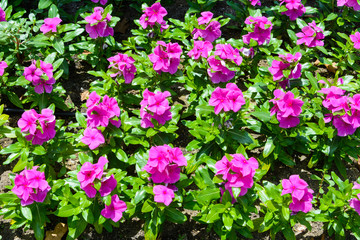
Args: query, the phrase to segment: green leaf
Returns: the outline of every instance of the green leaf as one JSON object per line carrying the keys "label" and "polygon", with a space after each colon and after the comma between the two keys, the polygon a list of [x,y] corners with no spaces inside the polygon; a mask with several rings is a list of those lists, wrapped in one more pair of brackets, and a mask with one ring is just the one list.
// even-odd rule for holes
{"label": "green leaf", "polygon": [[35,149],[31,152],[34,153],[36,155],[42,155],[46,154],[46,151],[44,147],[40,145],[36,145]]}
{"label": "green leaf", "polygon": [[5,148],[0,151],[0,154],[18,153],[19,152],[23,149],[23,147],[19,142],[15,142],[17,143],[12,144]]}
{"label": "green leaf", "polygon": [[74,239],[78,238],[81,234],[85,230],[88,223],[81,217],[74,216],[72,219],[68,219],[69,225],[69,230],[68,234],[67,239]]}
{"label": "green leaf", "polygon": [[232,229],[233,221],[232,215],[231,217],[230,214],[226,213],[225,212],[222,216],[222,219],[225,227],[229,232]]}
{"label": "green leaf", "polygon": [[220,219],[220,217],[219,215],[225,211],[225,206],[222,204],[215,204],[217,205],[212,205],[210,210],[207,216],[206,217],[206,223],[212,223]]}
{"label": "green leaf", "polygon": [[137,204],[144,199],[147,193],[146,192],[143,188],[142,190],[138,190],[135,194],[134,199],[134,203]]}
{"label": "green leaf", "polygon": [[57,17],[59,16],[58,13],[58,9],[56,5],[54,4],[53,3],[50,7],[48,14],[48,17],[51,18]]}
{"label": "green leaf", "polygon": [[196,198],[196,199],[199,203],[204,204],[211,202],[209,201],[220,199],[220,192],[219,188],[207,188],[207,189],[200,191]]}
{"label": "green leaf", "polygon": [[31,227],[34,231],[35,238],[38,240],[43,240],[44,238],[44,227],[46,219],[46,213],[45,215],[46,208],[39,207],[37,203],[36,203],[32,205],[33,211],[32,213],[33,219],[31,222]]}
{"label": "green leaf", "polygon": [[26,206],[21,206],[21,212],[22,214],[27,220],[32,221],[32,213],[30,208]]}
{"label": "green leaf", "polygon": [[249,134],[245,131],[241,131],[238,129],[232,129],[228,130],[229,135],[234,139],[238,141],[239,143],[244,144],[249,144],[253,143],[253,141]]}
{"label": "green leaf", "polygon": [[63,38],[63,41],[66,42],[72,41],[75,37],[79,36],[80,34],[84,32],[84,28],[79,28],[73,31],[67,32]]}
{"label": "green leaf", "polygon": [[128,162],[128,158],[127,154],[121,149],[120,148],[116,149],[116,155],[117,159],[118,159],[123,162]]}
{"label": "green leaf", "polygon": [[94,223],[94,217],[93,213],[90,208],[86,208],[86,209],[82,211],[82,215],[85,220],[89,223],[92,224]]}
{"label": "green leaf", "polygon": [[81,127],[86,128],[87,126],[86,120],[85,116],[81,113],[77,111],[75,114],[76,119],[78,123],[79,123]]}
{"label": "green leaf", "polygon": [[73,205],[69,204],[59,208],[59,209],[56,210],[55,215],[61,217],[68,217],[79,214],[81,212],[81,208],[79,207],[75,208]]}
{"label": "green leaf", "polygon": [[40,9],[44,9],[48,7],[52,4],[52,0],[40,0],[38,4],[38,8]]}
{"label": "green leaf", "polygon": [[264,148],[263,154],[264,158],[268,157],[273,151],[275,149],[275,145],[273,143],[273,138],[271,137],[269,137],[266,142]]}
{"label": "green leaf", "polygon": [[150,212],[154,209],[153,204],[151,204],[150,200],[146,200],[148,201],[145,201],[142,207],[141,212],[143,213]]}
{"label": "green leaf", "polygon": [[54,61],[56,57],[57,53],[55,52],[52,53],[48,55],[47,56],[44,61],[44,62],[49,63],[51,63],[51,65]]}
{"label": "green leaf", "polygon": [[187,220],[186,216],[178,210],[174,208],[170,207],[166,207],[168,208],[165,208],[165,215],[167,216],[167,220],[171,221],[172,222],[181,224],[182,223],[186,222]]}
{"label": "green leaf", "polygon": [[60,54],[63,55],[65,51],[64,43],[61,38],[56,37],[53,42],[53,46],[56,51]]}
{"label": "green leaf", "polygon": [[16,106],[20,108],[23,108],[22,102],[19,99],[19,98],[14,92],[4,91],[5,93],[8,97],[11,102],[12,103]]}

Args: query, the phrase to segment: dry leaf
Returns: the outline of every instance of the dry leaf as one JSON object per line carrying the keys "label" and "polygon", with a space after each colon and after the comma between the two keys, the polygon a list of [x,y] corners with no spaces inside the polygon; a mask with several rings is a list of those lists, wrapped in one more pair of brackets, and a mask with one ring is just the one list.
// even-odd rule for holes
{"label": "dry leaf", "polygon": [[330,65],[331,64],[324,64],[325,66],[329,72],[336,73],[337,68],[337,64],[334,62]]}
{"label": "dry leaf", "polygon": [[67,225],[64,223],[58,223],[55,227],[55,229],[50,231],[46,231],[46,236],[45,240],[61,240],[62,238],[68,230]]}
{"label": "dry leaf", "polygon": [[81,101],[87,100],[89,98],[89,94],[90,94],[88,90],[86,90],[80,94],[81,98]]}

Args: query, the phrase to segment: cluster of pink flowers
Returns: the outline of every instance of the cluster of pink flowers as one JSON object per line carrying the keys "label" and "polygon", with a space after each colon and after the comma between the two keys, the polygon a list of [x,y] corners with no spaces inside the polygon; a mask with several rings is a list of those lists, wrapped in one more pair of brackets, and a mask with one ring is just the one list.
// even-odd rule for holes
{"label": "cluster of pink flowers", "polygon": [[48,18],[44,19],[44,24],[40,27],[40,31],[44,33],[42,34],[46,34],[46,33],[51,31],[52,32],[57,32],[57,25],[59,25],[62,20],[60,18],[56,17],[52,18]]}
{"label": "cluster of pink flowers", "polygon": [[0,7],[0,22],[5,21],[6,21],[6,14],[4,10]]}
{"label": "cluster of pink flowers", "polygon": [[[210,68],[206,69],[210,78],[213,83],[226,82],[234,78],[236,72],[230,70],[227,66],[227,64],[234,65],[232,64],[240,65],[242,62],[242,58],[239,53],[239,49],[235,49],[229,44],[217,44],[215,47],[215,51],[213,56],[210,56],[207,60],[209,64]],[[218,55],[218,58],[214,57]]]}
{"label": "cluster of pink flowers", "polygon": [[150,127],[154,128],[154,124],[150,120],[155,119],[160,125],[164,125],[168,121],[172,119],[172,115],[170,111],[171,108],[167,99],[166,98],[172,95],[167,91],[163,92],[157,91],[156,93],[150,92],[147,88],[143,93],[143,99],[140,103],[141,107],[140,111],[141,123],[141,127],[146,128]]}
{"label": "cluster of pink flowers", "polygon": [[200,37],[204,39],[206,41],[212,42],[219,38],[221,36],[221,32],[220,27],[221,29],[221,24],[217,21],[216,20],[212,21],[213,13],[209,12],[202,12],[200,17],[197,20],[200,27],[205,28],[203,29],[194,28],[193,32],[191,33],[195,36],[193,36],[194,39],[198,39]]}
{"label": "cluster of pink flowers", "polygon": [[360,49],[360,32],[355,32],[355,34],[354,35],[350,35],[350,38],[351,40],[354,44],[354,48],[356,49]]}
{"label": "cluster of pink flowers", "polygon": [[287,9],[287,11],[283,12],[280,13],[283,15],[287,15],[290,19],[292,21],[297,20],[295,19],[303,15],[306,11],[305,7],[304,6],[301,2],[301,0],[281,0],[283,1],[279,4],[282,5],[284,2]]}
{"label": "cluster of pink flowers", "polygon": [[311,202],[313,198],[313,190],[311,190],[308,186],[308,185],[304,180],[300,179],[299,175],[292,175],[287,179],[283,179],[282,182],[282,186],[283,188],[281,196],[282,195],[290,193],[292,197],[292,202],[289,206],[289,209],[293,212],[291,213],[295,214],[300,211],[306,213],[310,211],[312,207],[312,203]]}
{"label": "cluster of pink flowers", "polygon": [[174,74],[177,72],[178,66],[180,63],[180,59],[182,52],[182,50],[178,43],[171,43],[171,42],[167,44],[166,43],[162,41],[158,41],[157,44],[158,44],[155,48],[153,53],[148,56],[150,60],[153,64],[153,69],[159,74],[161,74],[161,72],[169,72],[170,74]]}
{"label": "cluster of pink flowers", "polygon": [[3,76],[5,69],[6,68],[8,67],[7,63],[5,61],[1,61],[0,64],[0,76]]}
{"label": "cluster of pink flowers", "polygon": [[51,63],[46,63],[40,60],[40,65],[38,61],[33,60],[31,65],[29,67],[25,67],[24,69],[24,73],[23,74],[25,78],[26,79],[32,83],[35,87],[34,89],[36,93],[40,94],[44,93],[44,89],[46,93],[51,93],[53,88],[53,84],[57,81],[53,78],[53,67]]}
{"label": "cluster of pink flowers", "polygon": [[[279,54],[279,56],[282,61],[274,60],[273,59],[272,64],[269,68],[270,73],[273,75],[273,80],[276,81],[280,80],[285,77],[285,81],[281,82],[282,87],[285,88],[285,86],[289,83],[288,79],[296,79],[300,78],[301,74],[302,65],[299,62],[302,56],[300,52],[298,52],[293,55],[289,53],[285,55]],[[284,75],[284,70],[290,70],[290,74],[287,76]]]}
{"label": "cluster of pink flowers", "polygon": [[25,111],[22,115],[18,122],[18,126],[21,130],[21,132],[28,134],[25,138],[29,141],[32,141],[32,144],[37,145],[41,145],[45,142],[55,137],[56,133],[55,128],[56,121],[52,109],[42,109],[41,114],[38,114],[34,109],[30,109],[32,110]]}
{"label": "cluster of pink flowers", "polygon": [[187,166],[187,162],[180,148],[172,148],[167,145],[151,147],[149,154],[149,158],[147,163],[143,169],[152,175],[150,178],[154,183],[165,183],[167,186],[160,185],[154,186],[153,191],[155,195],[155,202],[162,202],[167,206],[171,203],[174,196],[174,190],[176,190],[176,186],[168,186],[168,184],[173,184],[177,182],[180,178],[181,166]]}
{"label": "cluster of pink flowers", "polygon": [[109,123],[119,128],[121,125],[121,120],[117,119],[120,117],[120,109],[117,102],[115,98],[110,98],[106,95],[103,97],[102,102],[100,102],[101,98],[96,92],[92,92],[89,96],[89,98],[86,103],[87,108],[87,127],[84,132],[84,135],[81,140],[84,144],[88,145],[91,150],[95,149],[101,144],[105,142],[104,136],[102,135],[101,131],[96,128],[101,126],[107,127]]}
{"label": "cluster of pink flowers", "polygon": [[85,19],[88,23],[85,27],[87,33],[89,33],[89,36],[94,39],[101,37],[113,36],[114,32],[113,28],[111,28],[108,24],[111,20],[111,16],[108,12],[106,16],[102,16],[104,11],[105,10],[101,7],[95,7],[93,13],[89,16],[85,17]]}
{"label": "cluster of pink flowers", "polygon": [[309,47],[323,46],[324,44],[323,40],[322,42],[321,40],[325,38],[323,29],[317,26],[314,20],[306,26],[302,28],[302,32],[297,33],[296,35],[299,39],[297,41],[297,45],[304,44]]}
{"label": "cluster of pink flowers", "polygon": [[214,165],[217,170],[216,175],[222,175],[222,180],[226,181],[224,186],[225,190],[221,189],[222,192],[228,190],[233,198],[233,202],[237,201],[233,196],[232,189],[233,187],[242,189],[239,195],[240,197],[246,194],[249,188],[253,187],[253,178],[255,174],[256,168],[257,170],[259,166],[256,159],[252,157],[247,159],[241,154],[229,154],[233,158],[229,160],[225,155],[220,161],[219,161]]}
{"label": "cluster of pink flowers", "polygon": [[280,89],[276,89],[274,92],[274,99],[270,100],[274,105],[272,109],[270,110],[270,114],[273,115],[277,112],[277,120],[278,120],[280,124],[278,125],[282,128],[289,128],[297,126],[300,122],[299,117],[298,117],[302,111],[301,107],[304,103],[302,100],[298,99],[294,99],[294,94],[290,91],[285,93]]}
{"label": "cluster of pink flowers", "polygon": [[134,64],[135,60],[131,57],[130,58],[127,54],[123,54],[119,53],[118,54],[107,59],[110,63],[109,67],[107,68],[111,68],[112,74],[110,74],[111,77],[115,77],[120,76],[118,77],[124,76],[125,82],[126,84],[130,84],[134,78],[134,74],[135,74],[137,70]]}
{"label": "cluster of pink flowers", "polygon": [[249,0],[252,6],[256,6],[257,5],[261,6],[261,1],[259,0]]}
{"label": "cluster of pink flowers", "polygon": [[[100,0],[100,2],[101,5],[105,5],[106,4],[108,0]],[[91,0],[92,2],[97,3],[99,2],[99,0]]]}
{"label": "cluster of pink flowers", "polygon": [[[349,203],[350,207],[354,208],[356,212],[360,215],[360,194],[357,194],[357,198],[355,198],[351,199]],[[359,184],[356,182],[354,182],[354,185],[352,189],[360,189],[360,184]]]}
{"label": "cluster of pink flowers", "polygon": [[256,17],[255,17],[250,16],[246,18],[245,23],[245,24],[250,25],[253,29],[253,31],[243,36],[242,37],[243,40],[245,44],[250,44],[251,39],[255,40],[258,44],[258,45],[262,45],[265,43],[269,43],[271,36],[271,31],[273,26],[270,20],[269,20],[265,17],[260,16]]}
{"label": "cluster of pink flowers", "polygon": [[355,11],[359,11],[360,9],[360,5],[357,0],[337,0],[337,6],[343,6],[352,7]]}
{"label": "cluster of pink flowers", "polygon": [[127,207],[125,202],[119,199],[118,195],[114,195],[111,197],[111,201],[110,205],[105,205],[105,208],[101,211],[101,215],[105,217],[105,218],[109,218],[113,220],[114,222],[118,222],[122,217],[122,214],[125,210],[126,212]]}
{"label": "cluster of pink flowers", "polygon": [[325,114],[324,121],[327,123],[333,120],[333,124],[338,131],[337,135],[341,137],[354,134],[356,130],[360,125],[360,94],[355,94],[353,97],[345,96],[344,95],[346,91],[334,86],[329,87],[331,88],[324,88],[317,92],[327,95],[326,96],[322,103],[325,108],[332,112],[329,114]]}
{"label": "cluster of pink flowers", "polygon": [[45,199],[47,194],[51,188],[46,180],[44,172],[37,171],[38,166],[36,166],[29,170],[26,169],[26,168],[15,177],[14,182],[15,186],[13,187],[12,192],[16,194],[21,200],[21,205],[24,206],[32,204],[34,202],[43,202]]}
{"label": "cluster of pink flowers", "polygon": [[167,12],[165,8],[161,6],[160,2],[156,2],[151,7],[147,7],[144,11],[143,9],[144,14],[140,17],[139,22],[141,26],[145,29],[149,27],[153,29],[157,22],[158,23],[161,31],[168,28],[169,26],[163,18],[167,15]]}
{"label": "cluster of pink flowers", "polygon": [[86,195],[90,198],[95,198],[97,191],[94,186],[95,179],[101,180],[101,186],[99,192],[102,197],[109,195],[115,188],[117,184],[117,182],[113,175],[109,176],[111,177],[103,178],[104,167],[109,161],[104,157],[100,157],[97,164],[93,164],[89,162],[85,162],[82,166],[78,174],[77,173],[77,178],[80,183],[81,189],[85,191]]}
{"label": "cluster of pink flowers", "polygon": [[227,83],[226,88],[222,88],[218,87],[214,90],[209,101],[209,105],[216,107],[215,108],[215,114],[219,114],[222,110],[225,112],[232,110],[232,111],[236,112],[240,110],[241,106],[245,104],[245,99],[244,99],[242,91],[238,88],[236,84],[232,83]]}
{"label": "cluster of pink flowers", "polygon": [[200,56],[204,58],[208,58],[209,53],[213,48],[213,46],[211,42],[207,41],[194,41],[194,45],[193,49],[189,51],[187,55],[192,58],[195,59],[199,59],[200,57]]}

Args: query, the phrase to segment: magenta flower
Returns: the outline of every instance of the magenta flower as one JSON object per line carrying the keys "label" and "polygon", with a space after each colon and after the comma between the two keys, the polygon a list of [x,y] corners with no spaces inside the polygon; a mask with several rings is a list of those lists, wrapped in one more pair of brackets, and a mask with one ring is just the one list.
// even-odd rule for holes
{"label": "magenta flower", "polygon": [[8,66],[6,62],[5,61],[1,61],[0,64],[0,76],[3,76],[5,68],[9,67]]}
{"label": "magenta flower", "polygon": [[242,61],[242,58],[239,53],[239,49],[235,49],[229,44],[217,44],[215,48],[216,48],[214,55],[216,55],[220,57],[221,59],[226,60],[230,60],[234,62],[235,64],[240,65]]}
{"label": "magenta flower", "polygon": [[274,90],[274,99],[270,100],[270,102],[274,103],[274,107],[270,110],[270,114],[273,115],[277,112],[277,118],[280,124],[278,125],[282,128],[289,128],[297,126],[300,122],[299,118],[298,117],[300,114],[302,110],[301,108],[304,102],[302,100],[298,99],[294,99],[294,94],[290,91],[286,93],[279,89]]}
{"label": "magenta flower", "polygon": [[86,107],[89,108],[90,108],[98,104],[99,104],[99,103],[101,99],[101,97],[94,91],[95,92],[91,92],[89,95],[89,97],[86,103]]}
{"label": "magenta flower", "polygon": [[37,112],[33,109],[24,112],[18,122],[18,126],[21,130],[21,132],[28,132],[31,134],[35,134],[35,133],[37,129],[37,122],[38,116]]}
{"label": "magenta flower", "polygon": [[249,0],[252,6],[256,6],[257,5],[261,6],[261,1],[259,0]]}
{"label": "magenta flower", "polygon": [[111,20],[111,15],[108,13],[106,17],[103,18],[102,14],[105,10],[101,7],[96,7],[95,6],[93,14],[84,18],[88,23],[85,27],[86,32],[89,33],[90,38],[97,39],[95,38],[102,37],[113,36],[114,32],[113,28],[111,28],[108,24]]}
{"label": "magenta flower", "polygon": [[44,34],[51,31],[52,32],[57,32],[57,25],[59,25],[62,20],[60,18],[56,17],[52,18],[48,18],[44,19],[44,24],[40,27],[40,31]]}
{"label": "magenta flower", "polygon": [[123,76],[125,80],[125,84],[130,84],[134,78],[137,70],[134,64],[135,60],[131,57],[130,57],[126,54],[122,54],[118,53],[118,54],[114,56],[107,59],[110,63],[109,67],[113,73],[109,75],[112,77],[120,76],[118,77]]}
{"label": "magenta flower", "polygon": [[284,12],[281,12],[282,16],[284,14],[288,16],[290,19],[292,21],[297,20],[295,19],[303,15],[306,11],[305,7],[304,6],[301,2],[301,0],[281,0],[283,1],[279,4],[282,5],[283,3],[287,4],[285,5],[288,10]]}
{"label": "magenta flower", "polygon": [[306,26],[302,28],[302,32],[296,34],[297,37],[299,38],[297,42],[297,45],[304,44],[309,47],[323,46],[324,44],[323,40],[322,42],[321,40],[325,38],[323,31],[320,27],[317,27],[317,26],[314,20]]}
{"label": "magenta flower", "polygon": [[170,205],[170,204],[175,196],[173,190],[162,185],[157,185],[153,187],[153,193],[155,194],[154,199],[155,202],[163,203],[167,206]]}
{"label": "magenta flower", "polygon": [[196,59],[200,58],[200,56],[206,58],[207,58],[210,51],[212,50],[213,46],[209,41],[194,41],[194,48],[188,52],[188,56],[193,58]]}
{"label": "magenta flower", "polygon": [[90,149],[93,150],[97,148],[97,147],[105,142],[104,136],[102,135],[101,131],[95,128],[86,128],[84,132],[84,136],[82,137],[81,142],[89,146]]}
{"label": "magenta flower", "polygon": [[145,29],[148,27],[153,28],[156,24],[156,23],[160,25],[160,30],[163,31],[163,30],[168,28],[169,26],[165,23],[167,22],[163,19],[167,14],[167,12],[165,8],[161,6],[160,2],[155,2],[152,6],[148,7],[144,10],[143,9],[144,14],[140,17],[139,22],[141,26]]}
{"label": "magenta flower", "polygon": [[212,21],[204,28],[206,29],[199,29],[195,28],[192,33],[194,35],[193,37],[194,39],[198,39],[200,37],[204,39],[206,41],[212,42],[219,38],[221,36],[221,32],[220,27],[221,29],[221,24],[217,21]]}
{"label": "magenta flower", "polygon": [[36,65],[36,61],[34,59],[29,67],[25,67],[24,69],[24,73],[23,74],[25,78],[26,79],[31,82],[35,88],[34,89],[36,93],[40,94],[44,93],[44,91],[47,93],[51,93],[53,88],[53,84],[57,81],[53,78],[53,68],[52,64],[48,63],[46,63],[40,60],[40,67],[39,69]]}
{"label": "magenta flower", "polygon": [[[101,5],[105,5],[106,4],[108,0],[100,0],[100,2]],[[99,0],[91,0],[92,2],[97,3],[99,2]]]}
{"label": "magenta flower", "polygon": [[101,188],[100,186],[99,192],[102,197],[109,195],[116,187],[117,186],[117,182],[113,174],[110,177],[102,179],[101,184]]}
{"label": "magenta flower", "polygon": [[251,32],[243,36],[242,37],[245,44],[250,44],[251,39],[255,40],[258,44],[258,45],[262,45],[269,42],[271,37],[271,31],[273,26],[270,20],[269,20],[265,17],[254,17],[250,16],[246,18],[245,23],[246,24],[253,28],[253,32]]}
{"label": "magenta flower", "polygon": [[31,82],[35,81],[39,81],[40,80],[43,73],[40,69],[36,67],[35,62],[34,61],[29,67],[26,67],[25,66],[23,76],[24,74],[25,79]]}
{"label": "magenta flower", "polygon": [[51,93],[53,89],[53,84],[57,81],[53,78],[48,79],[50,80],[40,79],[32,82],[34,85],[35,86],[34,91],[39,94],[45,93],[43,92],[45,91],[47,93]]}
{"label": "magenta flower", "polygon": [[87,127],[94,128],[101,126],[107,127],[109,122],[110,117],[111,115],[109,111],[101,105],[100,104],[87,109]]}
{"label": "magenta flower", "polygon": [[353,119],[347,114],[345,114],[341,116],[338,115],[334,116],[333,123],[334,126],[337,130],[337,135],[343,137],[354,134],[357,128],[358,127],[355,127],[353,123]]}
{"label": "magenta flower", "polygon": [[288,193],[292,194],[293,197],[299,200],[301,200],[305,193],[308,186],[308,185],[304,180],[300,179],[299,175],[291,175],[289,179],[283,179],[282,182],[283,190],[281,195],[288,194]]}
{"label": "magenta flower", "polygon": [[227,82],[233,78],[235,77],[235,71],[232,71],[227,68],[224,61],[221,61],[215,58],[215,56],[210,56],[207,60],[209,64],[210,68],[207,69],[208,75],[209,75],[212,82],[214,83]]}
{"label": "magenta flower", "polygon": [[270,73],[273,75],[273,80],[276,81],[277,81],[283,78],[284,77],[283,73],[283,69],[284,70],[291,66],[290,65],[289,63],[285,63],[281,61],[274,60],[273,59],[272,64],[269,68]]}
{"label": "magenta flower", "polygon": [[209,101],[209,105],[211,106],[215,106],[215,114],[219,114],[222,110],[225,112],[230,111],[231,107],[230,105],[230,101],[228,100],[227,95],[229,91],[228,89],[223,89],[219,87],[217,87],[213,92]]}
{"label": "magenta flower", "polygon": [[155,119],[160,125],[164,125],[168,121],[172,119],[172,115],[170,111],[171,108],[167,99],[165,98],[170,96],[170,93],[167,91],[163,92],[159,92],[159,91],[155,93],[151,92],[146,89],[143,94],[143,99],[140,103],[141,107],[140,109],[141,125],[143,128],[154,127],[153,122],[152,124],[151,119]]}
{"label": "magenta flower", "polygon": [[105,217],[105,218],[109,218],[113,220],[114,222],[118,222],[122,217],[122,213],[126,211],[127,207],[125,202],[119,199],[118,195],[113,195],[111,199],[111,203],[109,206],[105,205],[105,208],[101,211],[101,215]]}
{"label": "magenta flower", "polygon": [[358,0],[337,0],[337,6],[343,6],[352,7],[355,11],[359,11],[360,9],[360,4],[356,1]]}
{"label": "magenta flower", "polygon": [[51,189],[48,183],[45,178],[45,173],[37,171],[37,166],[32,169],[28,170],[26,168],[15,177],[14,181],[15,185],[12,190],[21,200],[21,205],[24,206],[31,204],[35,201],[38,202],[43,202],[47,194]]}
{"label": "magenta flower", "polygon": [[206,24],[210,22],[213,16],[213,13],[208,11],[204,12],[201,12],[201,18],[200,16],[197,20],[199,25],[201,25]]}
{"label": "magenta flower", "polygon": [[4,10],[0,7],[0,22],[5,21],[6,21],[6,14]]}
{"label": "magenta flower", "polygon": [[354,35],[350,35],[350,38],[351,40],[354,44],[354,48],[356,49],[360,49],[360,32],[355,32],[355,34]]}
{"label": "magenta flower", "polygon": [[313,198],[313,190],[312,190],[308,188],[304,190],[306,191],[301,199],[298,199],[294,197],[292,198],[292,202],[289,206],[289,209],[295,214],[300,211],[306,213],[310,211],[312,207],[312,203],[311,202]]}
{"label": "magenta flower", "polygon": [[101,104],[100,102],[101,107],[106,110],[109,114],[110,115],[109,118],[112,118],[116,116],[119,117],[120,115],[120,109],[117,102],[115,98],[109,98],[106,94],[103,98],[103,100]]}
{"label": "magenta flower", "polygon": [[161,72],[168,72],[171,74],[175,74],[177,71],[178,66],[180,63],[180,57],[182,52],[181,47],[177,44],[179,43],[170,43],[166,44],[162,41],[158,41],[157,44],[159,45],[155,47],[154,52],[148,56],[150,60],[153,64],[153,68],[157,73],[161,74]]}

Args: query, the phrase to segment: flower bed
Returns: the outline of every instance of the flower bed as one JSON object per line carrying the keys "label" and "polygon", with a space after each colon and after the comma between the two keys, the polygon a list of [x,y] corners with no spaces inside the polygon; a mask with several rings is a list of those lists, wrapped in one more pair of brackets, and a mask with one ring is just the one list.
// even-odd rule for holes
{"label": "flower bed", "polygon": [[[221,239],[256,238],[267,235],[274,239],[296,239],[297,226],[305,226],[310,232],[315,223],[322,223],[325,234],[341,239],[360,238],[360,200],[358,162],[359,151],[360,101],[358,90],[360,29],[356,29],[360,20],[360,5],[356,0],[338,1],[323,0],[315,3],[285,0],[277,2],[257,1],[225,1],[231,12],[221,17],[217,12],[218,1],[187,0],[186,14],[179,19],[172,18],[166,7],[173,8],[174,4],[166,1],[135,1],[130,5],[138,11],[130,36],[122,40],[117,34],[123,15],[122,0],[91,0],[76,8],[76,0],[39,0],[33,8],[20,1],[0,0],[0,71],[2,104],[0,110],[0,134],[3,139],[12,139],[12,144],[2,147],[2,168],[11,165],[10,184],[0,195],[0,215],[11,220],[11,228],[32,229],[35,239],[43,239],[51,223],[63,223],[67,239],[75,239],[91,229],[101,235],[137,221],[141,222],[145,240],[163,237],[168,221],[191,229],[190,221],[203,226]],[[70,83],[80,80],[73,77],[73,70],[78,63],[89,64],[85,74],[93,79],[76,104],[68,100],[74,93]],[[16,121],[4,112],[4,103],[8,112],[24,109]],[[236,29],[237,37],[229,38],[230,29]],[[74,6],[72,14],[64,10],[69,6]]]}

